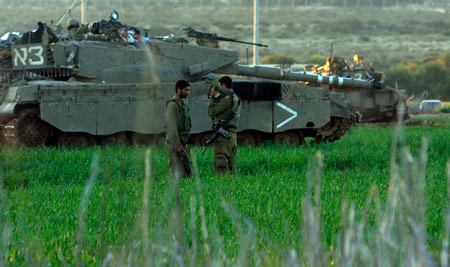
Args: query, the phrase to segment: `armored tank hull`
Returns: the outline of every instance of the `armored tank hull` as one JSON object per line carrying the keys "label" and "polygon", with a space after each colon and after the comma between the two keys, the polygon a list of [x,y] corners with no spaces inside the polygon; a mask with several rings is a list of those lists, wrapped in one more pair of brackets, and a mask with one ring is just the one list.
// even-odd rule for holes
{"label": "armored tank hull", "polygon": [[[211,34],[197,32],[189,28],[184,37],[150,37],[147,30],[131,27],[112,19],[93,23],[89,28],[96,30],[87,35],[54,33],[44,24],[39,24],[42,33],[46,33],[53,38],[27,37],[28,43],[21,42],[11,45],[8,52],[1,58],[1,74],[10,78],[0,101],[0,118],[4,142],[32,147],[44,145],[85,146],[97,144],[163,144],[165,129],[164,111],[167,101],[174,95],[174,84],[179,79],[185,79],[191,83],[191,95],[186,99],[192,119],[191,142],[200,146],[211,135],[212,123],[207,114],[207,89],[219,73],[255,78],[235,78],[233,88],[242,100],[241,122],[238,129],[238,142],[256,145],[268,140],[278,143],[302,144],[307,136],[318,142],[332,142],[341,138],[359,117],[349,106],[344,95],[319,87],[323,84],[339,86],[371,88],[376,85],[364,80],[348,79],[284,71],[277,68],[251,67],[237,64],[239,57],[238,52],[217,48],[217,40],[236,41]],[[314,87],[298,81],[309,82],[320,86]],[[197,39],[197,45],[188,41],[193,38]]]}
{"label": "armored tank hull", "polygon": [[[42,145],[85,146],[97,144],[163,144],[165,128],[164,112],[165,104],[173,95],[173,82],[129,84],[99,84],[76,82],[46,81],[33,81],[21,84],[15,84],[10,87],[0,106],[0,118],[4,125],[4,140],[10,144],[20,144],[32,147]],[[238,142],[257,146],[267,139],[279,143],[302,144],[305,137],[314,137],[318,141],[332,142],[338,140],[349,128],[354,118],[348,109],[346,101],[342,95],[331,93],[325,89],[309,87],[296,82],[279,82],[267,80],[237,80],[234,84],[235,90],[242,100],[241,122],[238,131]],[[191,95],[186,101],[192,117],[192,144],[201,145],[211,136],[211,121],[206,112],[207,97],[205,93],[210,85],[208,81],[191,82]]]}
{"label": "armored tank hull", "polygon": [[344,93],[352,109],[359,111],[362,115],[362,122],[391,122],[397,120],[397,114],[401,104],[403,103],[406,109],[406,91],[389,88],[378,89],[352,88],[348,88],[344,89],[336,89],[335,91]]}

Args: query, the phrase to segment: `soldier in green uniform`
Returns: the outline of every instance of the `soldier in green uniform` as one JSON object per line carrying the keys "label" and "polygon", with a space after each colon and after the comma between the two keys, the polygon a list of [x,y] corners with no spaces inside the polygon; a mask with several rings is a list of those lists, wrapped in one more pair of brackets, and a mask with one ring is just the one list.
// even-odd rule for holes
{"label": "soldier in green uniform", "polygon": [[166,139],[169,162],[169,168],[171,175],[189,176],[192,175],[192,169],[190,163],[190,147],[187,145],[191,127],[191,122],[187,105],[183,101],[190,93],[190,84],[184,80],[180,80],[176,82],[175,89],[175,94],[173,98],[166,103],[166,124],[167,128],[166,133]]}
{"label": "soldier in green uniform", "polygon": [[211,86],[209,94],[210,99],[208,105],[208,115],[212,118],[214,125],[221,121],[226,121],[224,129],[229,134],[227,135],[219,134],[217,138],[214,141],[214,170],[217,175],[232,172],[235,170],[235,159],[237,151],[237,139],[236,134],[239,123],[240,115],[240,99],[234,92],[232,88],[232,80],[229,76],[225,76],[219,79],[219,84]]}
{"label": "soldier in green uniform", "polygon": [[88,25],[81,25],[78,21],[78,20],[74,18],[70,18],[67,22],[67,29],[69,32],[69,38],[72,39],[77,40],[81,40],[84,38],[84,34],[88,33],[89,32],[88,27]]}

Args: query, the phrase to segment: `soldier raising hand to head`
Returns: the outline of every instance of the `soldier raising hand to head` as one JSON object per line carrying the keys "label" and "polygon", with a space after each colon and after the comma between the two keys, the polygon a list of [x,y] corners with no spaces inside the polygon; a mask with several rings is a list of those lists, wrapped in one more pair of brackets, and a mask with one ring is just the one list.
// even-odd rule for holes
{"label": "soldier raising hand to head", "polygon": [[235,168],[235,159],[237,151],[237,141],[236,134],[239,123],[240,115],[240,99],[234,92],[232,88],[232,80],[229,76],[225,76],[219,79],[219,84],[212,86],[209,93],[210,99],[208,105],[208,114],[212,119],[214,124],[213,129],[218,125],[223,125],[220,133],[214,141],[214,169],[216,174],[220,174],[233,172]]}
{"label": "soldier raising hand to head", "polygon": [[190,93],[190,84],[184,80],[180,80],[176,82],[175,89],[175,94],[173,98],[167,102],[166,107],[166,139],[169,162],[169,168],[171,175],[175,175],[177,173],[181,176],[188,176],[192,175],[192,169],[190,163],[190,150],[188,142],[191,126],[191,122],[188,108],[183,101]]}

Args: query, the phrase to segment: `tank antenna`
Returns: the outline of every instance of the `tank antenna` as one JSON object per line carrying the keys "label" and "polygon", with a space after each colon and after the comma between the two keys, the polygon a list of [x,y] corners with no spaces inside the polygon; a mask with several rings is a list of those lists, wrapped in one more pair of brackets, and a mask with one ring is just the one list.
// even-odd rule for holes
{"label": "tank antenna", "polygon": [[72,4],[70,8],[58,19],[56,24],[52,24],[52,26],[55,25],[61,24],[62,20],[64,19],[66,15],[70,13],[72,9],[73,10],[76,7],[82,3],[77,0],[75,0]]}
{"label": "tank antenna", "polygon": [[334,41],[332,39],[331,43],[330,56],[330,60],[332,58],[333,52],[333,45]]}

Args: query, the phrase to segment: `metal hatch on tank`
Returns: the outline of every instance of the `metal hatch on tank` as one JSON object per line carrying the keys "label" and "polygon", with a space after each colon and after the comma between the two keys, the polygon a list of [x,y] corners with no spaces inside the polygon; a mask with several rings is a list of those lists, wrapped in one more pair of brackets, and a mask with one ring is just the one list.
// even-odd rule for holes
{"label": "metal hatch on tank", "polygon": [[[152,36],[150,30],[121,23],[117,19],[119,14],[113,13],[110,17],[83,25],[71,22],[67,33],[59,24],[48,26],[44,23],[39,24],[41,35],[21,39],[0,52],[0,71],[7,79],[0,80],[7,88],[2,95],[0,106],[0,121],[3,126],[3,136],[6,143],[30,146],[50,145],[81,146],[96,144],[163,144],[165,131],[164,112],[166,101],[173,96],[175,83],[179,78],[191,82],[191,96],[187,99],[192,119],[192,130],[191,141],[199,146],[210,136],[212,124],[205,106],[207,89],[218,74],[234,75],[234,89],[242,100],[241,122],[238,131],[238,141],[256,146],[267,140],[279,143],[303,144],[305,137],[311,137],[318,142],[330,142],[338,140],[360,116],[349,108],[344,95],[319,87],[322,83],[336,86],[374,88],[383,85],[365,80],[340,78],[287,71],[277,68],[239,65],[239,52],[219,48],[219,41],[246,42],[186,28],[180,34],[164,36]],[[306,83],[318,85],[314,87]]]}

